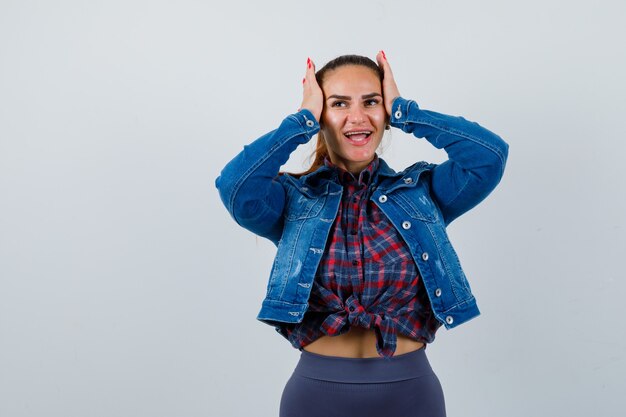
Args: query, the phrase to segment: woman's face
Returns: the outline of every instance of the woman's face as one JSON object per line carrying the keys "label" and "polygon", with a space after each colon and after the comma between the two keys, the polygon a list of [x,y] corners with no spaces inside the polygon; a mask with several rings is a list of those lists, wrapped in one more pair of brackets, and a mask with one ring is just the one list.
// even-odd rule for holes
{"label": "woman's face", "polygon": [[320,123],[322,132],[326,142],[331,161],[336,165],[352,173],[358,173],[368,165],[372,160],[383,136],[386,119],[386,112],[384,106],[380,81],[377,74],[372,70],[363,66],[350,65],[337,68],[327,73],[323,82],[324,102]]}

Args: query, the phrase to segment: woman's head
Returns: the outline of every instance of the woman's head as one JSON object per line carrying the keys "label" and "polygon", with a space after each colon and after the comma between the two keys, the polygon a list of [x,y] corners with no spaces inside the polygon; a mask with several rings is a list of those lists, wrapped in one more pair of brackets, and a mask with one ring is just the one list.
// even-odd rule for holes
{"label": "woman's head", "polygon": [[324,94],[324,102],[320,120],[320,129],[313,165],[305,173],[312,172],[322,165],[326,155],[336,165],[351,172],[357,173],[371,162],[380,143],[388,120],[383,101],[382,88],[383,70],[372,60],[366,57],[355,55],[344,55],[327,62],[316,74],[316,79]]}
{"label": "woman's head", "polygon": [[377,75],[382,84],[384,74],[382,68],[379,67],[377,63],[370,59],[370,58],[358,55],[342,55],[328,62],[316,72],[316,79],[319,85],[323,86],[326,74],[341,67],[353,65],[368,68]]}

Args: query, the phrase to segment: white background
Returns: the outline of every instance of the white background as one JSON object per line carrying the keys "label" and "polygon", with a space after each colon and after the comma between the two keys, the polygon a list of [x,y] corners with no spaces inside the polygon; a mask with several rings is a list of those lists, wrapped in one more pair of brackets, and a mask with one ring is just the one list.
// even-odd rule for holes
{"label": "white background", "polygon": [[[224,165],[249,142],[274,128],[300,105],[302,79],[308,55],[319,65],[345,52],[374,56],[380,48],[386,52],[403,96],[417,101],[422,108],[473,119],[503,137],[511,147],[503,182],[485,201],[448,228],[483,315],[451,331],[441,330],[427,352],[444,388],[449,416],[622,416],[626,383],[626,334],[624,330],[625,180],[626,102],[625,5],[624,1],[320,1],[307,3],[290,1],[16,1],[0,0],[0,413],[1,417],[168,416],[277,416],[281,392],[300,354],[272,328],[256,320],[275,251],[273,244],[238,227],[223,208],[213,182]],[[446,154],[394,128],[382,157],[397,171],[418,160],[442,162]],[[313,142],[298,149],[286,168],[297,170],[306,168]]]}

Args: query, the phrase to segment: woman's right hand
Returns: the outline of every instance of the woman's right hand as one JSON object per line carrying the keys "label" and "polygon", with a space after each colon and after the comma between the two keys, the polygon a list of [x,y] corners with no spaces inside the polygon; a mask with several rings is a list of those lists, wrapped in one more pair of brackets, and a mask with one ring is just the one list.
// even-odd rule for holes
{"label": "woman's right hand", "polygon": [[323,91],[316,81],[315,72],[315,66],[312,60],[308,57],[307,62],[307,67],[305,76],[303,79],[303,100],[299,110],[304,109],[311,111],[319,123],[323,107],[323,100],[324,102]]}

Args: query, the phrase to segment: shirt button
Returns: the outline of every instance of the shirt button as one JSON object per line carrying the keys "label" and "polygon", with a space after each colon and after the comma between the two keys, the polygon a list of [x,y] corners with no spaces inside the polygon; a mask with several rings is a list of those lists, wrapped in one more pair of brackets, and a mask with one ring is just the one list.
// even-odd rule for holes
{"label": "shirt button", "polygon": [[453,322],[454,321],[452,316],[447,316],[446,319],[445,318],[447,324],[451,325]]}
{"label": "shirt button", "polygon": [[358,266],[359,261],[358,260],[354,260],[353,259],[352,264],[356,266],[357,264]]}
{"label": "shirt button", "polygon": [[429,254],[426,252],[425,251],[422,255],[422,259],[425,261],[427,261],[429,258]]}
{"label": "shirt button", "polygon": [[442,294],[442,290],[439,288],[438,287],[435,291],[435,295],[436,297],[440,297]]}
{"label": "shirt button", "polygon": [[387,196],[385,195],[381,195],[378,200],[379,200],[379,202],[383,203],[387,201]]}
{"label": "shirt button", "polygon": [[349,311],[353,312],[355,310],[354,306],[349,306]]}
{"label": "shirt button", "polygon": [[402,222],[402,227],[405,229],[409,229],[411,227],[411,223],[409,221],[406,221]]}
{"label": "shirt button", "polygon": [[350,229],[350,233],[351,235],[355,235],[357,234],[357,230],[356,229],[352,229],[351,231]]}
{"label": "shirt button", "polygon": [[394,115],[396,119],[398,119],[402,117],[402,113],[399,109],[398,111],[396,111]]}

